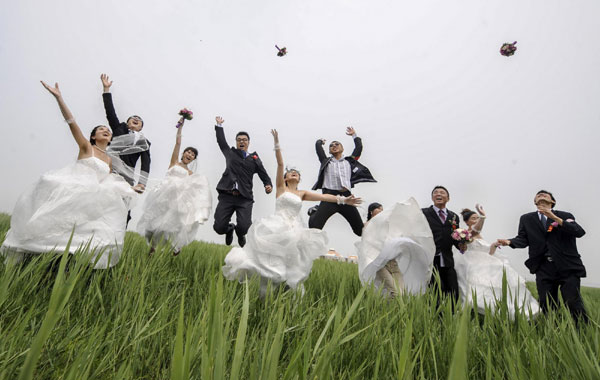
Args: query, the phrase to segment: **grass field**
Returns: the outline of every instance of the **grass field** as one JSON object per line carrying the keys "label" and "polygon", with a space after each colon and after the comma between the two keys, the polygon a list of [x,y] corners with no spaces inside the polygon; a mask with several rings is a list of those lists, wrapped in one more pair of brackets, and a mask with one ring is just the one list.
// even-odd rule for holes
{"label": "grass field", "polygon": [[[600,379],[600,327],[594,322],[577,329],[564,310],[530,322],[521,314],[512,322],[502,304],[496,313],[476,314],[468,307],[453,314],[448,303],[442,303],[438,311],[433,295],[386,300],[371,288],[361,287],[354,264],[317,260],[305,285],[305,296],[276,287],[264,301],[259,299],[259,280],[253,279],[246,285],[223,280],[220,269],[228,247],[196,242],[184,248],[177,258],[163,248],[148,258],[146,242],[138,234],[128,233],[121,262],[111,270],[93,271],[80,260],[69,262],[67,276],[59,268],[53,275],[48,254],[18,268],[0,263],[0,379],[7,379],[413,379]],[[599,320],[600,290],[585,288],[582,295],[593,321]],[[0,215],[0,240],[9,226],[9,216]]]}

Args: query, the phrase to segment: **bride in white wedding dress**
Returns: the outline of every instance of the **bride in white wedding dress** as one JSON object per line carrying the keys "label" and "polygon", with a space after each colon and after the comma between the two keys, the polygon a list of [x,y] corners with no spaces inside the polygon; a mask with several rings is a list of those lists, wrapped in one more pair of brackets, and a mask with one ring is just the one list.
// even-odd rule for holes
{"label": "bride in white wedding dress", "polygon": [[364,284],[373,283],[376,288],[381,288],[384,295],[394,297],[405,292],[416,295],[424,293],[431,276],[435,247],[432,233],[428,223],[415,199],[411,197],[405,201],[396,203],[391,209],[384,211],[381,205],[381,212],[370,213],[369,218],[363,230],[361,241],[356,244],[357,248],[359,277]]}
{"label": "bride in white wedding dress", "polygon": [[313,261],[321,255],[327,252],[327,237],[325,231],[305,228],[299,214],[303,201],[317,201],[336,202],[340,204],[357,205],[361,203],[361,199],[353,196],[345,197],[318,193],[298,189],[298,184],[300,180],[300,173],[294,169],[290,169],[284,172],[284,163],[279,145],[278,134],[276,130],[271,130],[274,139],[277,164],[276,187],[276,209],[274,214],[264,218],[254,224],[249,228],[247,243],[243,248],[233,247],[226,257],[223,272],[227,279],[243,281],[253,275],[258,275],[261,279],[261,295],[265,294],[267,284],[269,280],[275,284],[285,283],[295,290],[309,276]]}
{"label": "bride in white wedding dress", "polygon": [[182,116],[178,123],[178,128],[169,168],[163,181],[148,192],[144,205],[143,215],[138,223],[138,229],[147,239],[151,245],[150,253],[154,252],[156,244],[161,240],[170,241],[174,256],[178,254],[181,248],[194,240],[200,225],[208,219],[212,206],[212,199],[207,177],[193,172],[188,166],[197,159],[198,153],[197,149],[190,147],[185,148],[179,161],[179,155],[181,144],[181,134],[185,120]]}
{"label": "bride in white wedding dress", "polygon": [[125,234],[128,202],[137,195],[129,184],[119,176],[111,173],[111,158],[106,153],[106,149],[112,138],[111,130],[105,126],[97,126],[92,130],[89,140],[85,137],[63,99],[57,83],[52,87],[42,82],[44,86],[56,99],[62,113],[79,148],[78,160],[65,168],[44,173],[34,186],[21,195],[14,208],[11,218],[11,226],[0,249],[4,256],[20,261],[28,254],[40,254],[52,251],[59,253],[65,250],[72,232],[73,236],[69,250],[72,254],[81,247],[89,247],[89,252],[94,254],[91,260],[97,270],[115,266],[119,260]]}
{"label": "bride in white wedding dress", "polygon": [[490,244],[482,238],[481,233],[486,215],[481,205],[476,205],[477,213],[465,208],[461,213],[466,224],[473,235],[473,242],[468,244],[468,248],[463,255],[455,255],[455,265],[462,302],[473,303],[473,293],[476,294],[478,312],[483,313],[486,306],[493,310],[497,307],[497,303],[502,300],[503,275],[506,271],[507,293],[507,304],[509,315],[514,318],[515,310],[515,300],[520,312],[529,315],[529,310],[535,317],[540,311],[539,305],[526,287],[525,280],[510,265],[506,257],[501,254],[496,253],[497,243]]}

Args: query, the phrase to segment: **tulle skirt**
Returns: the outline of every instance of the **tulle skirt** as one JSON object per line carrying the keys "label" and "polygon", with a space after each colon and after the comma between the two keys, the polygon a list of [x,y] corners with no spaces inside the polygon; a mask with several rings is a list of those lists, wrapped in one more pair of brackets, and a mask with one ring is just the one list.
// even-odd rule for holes
{"label": "tulle skirt", "polygon": [[87,247],[95,256],[91,258],[97,269],[106,268],[116,265],[119,260],[125,235],[128,208],[136,194],[124,180],[117,175],[108,173],[108,165],[96,158],[90,156],[64,168],[46,173],[33,186],[20,196],[14,208],[11,219],[11,225],[1,249],[5,256],[20,260],[27,254],[39,254],[52,251],[63,252],[66,248],[72,234],[72,239],[69,251],[73,254],[78,248]]}
{"label": "tulle skirt", "polygon": [[200,225],[208,219],[212,208],[212,198],[209,183],[206,177],[198,174],[186,175],[182,177],[169,175],[156,187],[150,190],[144,204],[143,214],[138,224],[138,230],[150,240],[156,243],[161,240],[169,240],[177,251],[195,239]]}

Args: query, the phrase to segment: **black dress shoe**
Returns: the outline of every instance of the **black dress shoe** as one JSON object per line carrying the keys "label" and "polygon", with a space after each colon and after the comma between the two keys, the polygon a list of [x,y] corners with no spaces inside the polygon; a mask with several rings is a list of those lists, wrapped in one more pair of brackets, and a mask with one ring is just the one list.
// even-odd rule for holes
{"label": "black dress shoe", "polygon": [[225,241],[226,245],[231,245],[233,241],[233,237],[235,226],[234,224],[230,223],[229,226],[229,228],[226,234],[226,239]]}
{"label": "black dress shoe", "polygon": [[240,247],[244,247],[244,246],[246,243],[246,239],[245,235],[241,235],[243,236],[238,236],[238,243]]}
{"label": "black dress shoe", "polygon": [[319,205],[315,205],[315,206],[309,208],[307,211],[308,216],[312,216],[318,209]]}

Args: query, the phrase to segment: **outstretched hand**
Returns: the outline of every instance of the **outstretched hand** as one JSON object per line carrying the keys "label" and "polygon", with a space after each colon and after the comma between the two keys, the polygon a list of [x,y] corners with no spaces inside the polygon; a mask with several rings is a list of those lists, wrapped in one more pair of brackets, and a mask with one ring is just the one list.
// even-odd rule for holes
{"label": "outstretched hand", "polygon": [[356,132],[353,127],[350,126],[346,128],[346,134],[350,136],[352,136],[356,135]]}
{"label": "outstretched hand", "polygon": [[355,195],[351,195],[345,199],[345,204],[347,205],[356,206],[362,204],[362,198],[358,197],[353,196]]}
{"label": "outstretched hand", "polygon": [[220,125],[224,123],[224,119],[222,117],[218,116],[215,118],[217,125]]}
{"label": "outstretched hand", "polygon": [[325,145],[326,141],[326,139],[322,138],[318,141],[320,141],[322,145]]}
{"label": "outstretched hand", "polygon": [[103,86],[104,92],[109,92],[113,82],[109,80],[109,76],[106,74],[101,74],[101,78],[100,76]]}
{"label": "outstretched hand", "polygon": [[275,129],[271,129],[271,133],[274,139],[274,142],[275,144],[279,143],[278,135],[278,131]]}
{"label": "outstretched hand", "polygon": [[509,246],[511,242],[509,239],[498,239],[496,243],[501,246]]}
{"label": "outstretched hand", "polygon": [[476,204],[475,209],[476,207],[476,211],[480,214],[479,215],[483,216],[487,215],[486,214],[483,208],[480,204]]}
{"label": "outstretched hand", "polygon": [[54,87],[49,86],[49,85],[42,81],[40,81],[42,84],[51,94],[57,98],[61,97],[61,94],[58,83],[57,84],[56,82]]}
{"label": "outstretched hand", "polygon": [[181,116],[176,125],[176,127],[180,129],[181,131],[181,128],[184,124],[185,120],[183,116]]}

